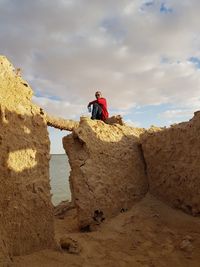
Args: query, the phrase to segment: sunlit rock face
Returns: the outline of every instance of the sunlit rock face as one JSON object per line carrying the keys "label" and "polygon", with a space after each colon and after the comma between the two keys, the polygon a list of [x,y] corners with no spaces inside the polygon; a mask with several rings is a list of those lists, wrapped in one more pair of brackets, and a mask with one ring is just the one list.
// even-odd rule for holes
{"label": "sunlit rock face", "polygon": [[13,171],[20,172],[33,168],[37,166],[36,155],[37,150],[33,149],[27,148],[29,149],[24,149],[12,152],[9,153],[7,164],[8,165],[8,169],[15,170]]}
{"label": "sunlit rock face", "polygon": [[77,208],[80,228],[88,227],[94,223],[99,223],[108,218],[127,210],[138,200],[144,196],[148,189],[147,177],[145,171],[145,165],[139,141],[139,137],[143,130],[117,124],[113,125],[108,125],[101,121],[94,121],[88,118],[82,118],[80,122],[79,127],[75,129],[71,135],[64,137],[63,142],[64,147],[68,156],[72,171],[70,175],[70,184],[74,203]]}
{"label": "sunlit rock face", "polygon": [[196,112],[192,120],[172,126],[169,128],[151,128],[141,139],[144,156],[147,166],[147,170],[150,188],[150,192],[155,196],[175,207],[179,208],[193,215],[200,215],[200,113]]}
{"label": "sunlit rock face", "polygon": [[0,234],[0,264],[3,260],[2,258],[7,252],[11,255],[19,255],[52,245],[54,232],[53,227],[53,215],[50,192],[49,177],[49,140],[45,121],[40,113],[40,108],[31,103],[32,91],[28,84],[15,72],[13,67],[4,56],[0,56]]}

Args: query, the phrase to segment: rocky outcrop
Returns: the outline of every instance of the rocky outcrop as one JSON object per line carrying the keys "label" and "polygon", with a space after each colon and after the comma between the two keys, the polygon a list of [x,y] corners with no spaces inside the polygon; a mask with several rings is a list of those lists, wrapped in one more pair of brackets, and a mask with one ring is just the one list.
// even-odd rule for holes
{"label": "rocky outcrop", "polygon": [[169,128],[152,128],[142,136],[141,141],[147,168],[148,177],[150,188],[150,192],[155,196],[173,206],[181,209],[193,215],[200,215],[200,112],[197,112],[192,120],[188,122],[182,123],[172,126]]}
{"label": "rocky outcrop", "polygon": [[114,124],[125,125],[124,121],[123,123],[123,117],[122,119],[121,115],[115,115],[117,116],[113,116],[106,119],[105,123],[112,125]]}
{"label": "rocky outcrop", "polygon": [[144,130],[116,124],[114,125],[108,125],[101,121],[94,121],[83,117],[80,122],[79,127],[75,129],[71,135],[64,137],[63,142],[64,147],[68,156],[72,171],[70,175],[70,183],[72,195],[72,199],[78,211],[79,223],[81,228],[87,227],[94,223],[98,223],[110,217],[126,210],[132,206],[134,202],[142,198],[148,190],[148,186],[143,157],[139,143],[139,136]]}
{"label": "rocky outcrop", "polygon": [[14,68],[5,57],[0,56],[0,159],[0,254],[0,263],[10,255],[19,255],[50,246],[54,243],[53,208],[51,202],[49,179],[49,146],[50,144],[48,136],[46,123],[43,116],[40,112],[40,108],[31,103],[32,91],[27,82],[14,72]]}

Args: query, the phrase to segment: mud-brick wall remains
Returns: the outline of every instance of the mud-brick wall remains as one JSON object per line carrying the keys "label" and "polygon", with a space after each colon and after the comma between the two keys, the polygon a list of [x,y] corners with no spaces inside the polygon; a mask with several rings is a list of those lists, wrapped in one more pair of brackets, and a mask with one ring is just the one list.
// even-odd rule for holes
{"label": "mud-brick wall remains", "polygon": [[150,192],[162,200],[185,211],[194,215],[200,215],[200,115],[198,111],[190,122],[179,124],[170,128],[145,130],[117,124],[109,125],[99,121],[93,121],[83,117],[80,123],[68,120],[53,118],[43,114],[42,110],[31,102],[32,91],[28,84],[24,81],[13,71],[13,67],[5,57],[0,56],[0,266],[4,266],[3,262],[9,261],[10,256],[17,255],[52,246],[54,242],[53,213],[50,194],[49,177],[49,140],[47,130],[47,124],[57,128],[73,131],[71,135],[64,137],[63,142],[71,166],[70,183],[73,201],[78,211],[79,223],[82,228],[89,226],[94,222],[100,223],[101,221],[129,208],[138,200],[144,196],[150,187]]}
{"label": "mud-brick wall remains", "polygon": [[80,227],[90,225],[95,221],[110,217],[131,206],[135,200],[144,196],[150,185],[150,193],[174,207],[179,208],[193,215],[200,215],[200,112],[196,112],[194,117],[191,121],[175,125],[169,128],[153,128],[146,130],[118,125],[109,125],[105,124],[100,121],[93,121],[86,118],[81,120],[79,127],[74,129],[73,133],[63,139],[64,147],[68,155],[71,168],[70,182],[73,200],[78,210]]}
{"label": "mud-brick wall remains", "polygon": [[192,120],[188,122],[178,124],[169,128],[158,129],[154,129],[147,131],[141,139],[142,146],[147,167],[148,178],[150,187],[150,192],[154,195],[172,206],[179,208],[193,215],[200,215],[200,112],[196,112]]}
{"label": "mud-brick wall remains", "polygon": [[148,189],[147,177],[145,171],[145,166],[139,143],[139,135],[145,131],[142,129],[138,129],[126,126],[117,125],[110,125],[106,124],[101,121],[93,121],[87,118],[82,118],[79,127],[75,129],[71,135],[64,137],[63,142],[64,147],[68,156],[71,167],[70,182],[73,200],[78,211],[78,214],[80,227],[85,227],[90,225],[94,222],[99,222],[119,213],[124,210],[131,207],[135,201],[142,198],[146,193]]}
{"label": "mud-brick wall remains", "polygon": [[9,63],[5,57],[0,56],[0,265],[10,255],[18,255],[31,252],[46,247],[52,246],[54,238],[53,219],[53,212],[50,195],[49,174],[49,141],[46,124],[40,112],[40,108],[31,103],[32,91],[28,84],[20,77],[15,74],[13,66]]}

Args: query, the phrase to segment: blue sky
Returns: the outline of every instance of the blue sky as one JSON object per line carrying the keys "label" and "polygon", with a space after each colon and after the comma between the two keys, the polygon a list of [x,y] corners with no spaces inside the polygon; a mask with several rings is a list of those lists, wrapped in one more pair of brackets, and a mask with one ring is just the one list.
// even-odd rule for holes
{"label": "blue sky", "polygon": [[[108,102],[110,115],[122,114],[126,122],[131,125],[146,128],[152,125],[161,126],[166,126],[183,121],[189,120],[200,105],[200,42],[199,19],[200,1],[196,0],[148,0],[122,0],[93,1],[85,0],[37,0],[33,1],[21,0],[0,0],[0,54],[5,55],[17,67],[21,67],[23,78],[28,81],[34,92],[33,101],[39,105],[50,114],[68,119],[79,120],[80,115],[87,115],[87,103],[94,99],[95,90],[101,90]],[[64,153],[62,146],[62,136],[69,133],[53,129],[49,129],[52,153]]]}

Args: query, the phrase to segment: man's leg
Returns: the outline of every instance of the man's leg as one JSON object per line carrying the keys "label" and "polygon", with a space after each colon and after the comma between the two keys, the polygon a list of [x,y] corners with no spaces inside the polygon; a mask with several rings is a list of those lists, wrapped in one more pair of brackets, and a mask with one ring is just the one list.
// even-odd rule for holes
{"label": "man's leg", "polygon": [[91,119],[92,119],[95,120],[93,119],[100,120],[101,119],[102,109],[100,105],[98,103],[94,103],[93,106]]}

